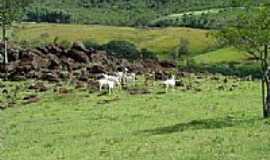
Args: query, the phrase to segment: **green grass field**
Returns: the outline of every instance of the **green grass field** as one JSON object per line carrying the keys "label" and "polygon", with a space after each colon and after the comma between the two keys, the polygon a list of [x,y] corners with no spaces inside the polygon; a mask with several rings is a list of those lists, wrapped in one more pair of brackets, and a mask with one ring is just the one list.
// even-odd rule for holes
{"label": "green grass field", "polygon": [[15,40],[20,41],[26,40],[32,42],[37,41],[39,42],[42,38],[42,41],[52,42],[55,37],[59,37],[59,41],[63,40],[68,41],[77,41],[92,40],[95,42],[102,44],[106,43],[112,40],[126,40],[131,42],[135,44],[140,48],[146,48],[151,50],[160,54],[164,53],[166,54],[174,50],[179,44],[181,38],[187,38],[190,42],[190,48],[191,52],[195,54],[204,52],[210,47],[214,45],[213,38],[208,36],[208,31],[204,30],[185,28],[171,28],[157,29],[159,28],[151,29],[145,29],[126,27],[101,26],[95,25],[75,25],[53,24],[27,24],[26,22],[24,26],[18,27],[15,31]]}
{"label": "green grass field", "polygon": [[234,48],[223,48],[225,49],[221,49],[204,54],[198,55],[193,57],[193,60],[198,64],[216,64],[221,63],[225,64],[227,63],[231,63],[235,62],[236,63],[240,63],[247,60],[249,56],[248,55],[248,54],[242,51],[238,50]]}
{"label": "green grass field", "polygon": [[52,42],[57,36],[59,42],[64,41],[72,42],[77,40],[82,41],[88,40],[102,44],[106,43],[112,40],[127,40],[135,44],[140,48],[146,48],[155,52],[162,58],[168,58],[169,53],[176,50],[181,38],[189,39],[190,43],[190,51],[195,62],[202,63],[211,63],[209,64],[225,62],[240,62],[247,59],[247,55],[243,52],[241,52],[236,49],[229,48],[221,49],[211,52],[206,51],[215,45],[214,38],[208,35],[209,31],[205,30],[176,27],[163,28],[161,29],[155,28],[143,29],[127,27],[100,26],[96,25],[75,25],[53,24],[43,24],[45,23],[37,24],[25,23],[21,27],[16,27],[15,32],[14,39],[19,42],[25,40],[33,44],[45,42]]}
{"label": "green grass field", "polygon": [[[111,96],[100,96],[96,93],[89,94],[85,91],[74,91],[63,97],[51,91],[40,94],[42,98],[40,102],[28,105],[20,105],[0,112],[0,142],[0,159],[17,160],[57,160],[61,159],[70,160],[76,159],[81,160],[136,160],[140,159],[149,160],[246,160],[266,160],[270,158],[270,120],[262,120],[260,95],[259,94],[259,82],[237,82],[231,78],[224,88],[229,88],[233,83],[239,86],[232,91],[216,89],[222,84],[223,78],[218,81],[207,79],[193,79],[193,86],[201,88],[201,93],[194,90],[186,91],[180,89],[164,94],[159,93],[164,90],[156,84],[150,95],[129,95],[126,91],[118,92]],[[32,94],[24,91],[23,95]]]}

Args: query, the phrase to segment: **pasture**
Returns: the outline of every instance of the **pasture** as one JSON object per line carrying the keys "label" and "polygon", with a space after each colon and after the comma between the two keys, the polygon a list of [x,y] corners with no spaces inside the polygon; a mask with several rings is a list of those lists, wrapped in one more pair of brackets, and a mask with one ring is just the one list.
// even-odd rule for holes
{"label": "pasture", "polygon": [[25,23],[25,24],[21,26],[17,26],[15,30],[14,40],[19,41],[19,42],[25,40],[34,44],[35,43],[53,42],[53,41],[57,36],[59,39],[59,41],[69,41],[67,42],[80,41],[91,40],[100,44],[106,43],[112,40],[125,40],[129,41],[133,43],[139,48],[146,48],[159,54],[167,54],[175,50],[178,46],[181,38],[189,39],[191,53],[196,54],[205,52],[214,45],[214,39],[207,34],[210,33],[206,30],[195,29],[185,28],[143,28],[121,27],[108,26],[94,25],[81,25],[67,24],[69,25],[61,24],[48,24],[44,23],[38,24]]}
{"label": "pasture", "polygon": [[[148,87],[150,94],[140,95],[131,95],[125,90],[116,92],[110,96],[91,93],[87,90],[75,90],[73,86],[68,86],[72,91],[65,95],[60,95],[50,90],[44,93],[37,93],[41,98],[40,102],[24,105],[19,103],[14,107],[0,112],[0,144],[0,159],[17,160],[56,160],[60,159],[71,160],[77,159],[84,160],[113,160],[131,160],[135,159],[156,160],[173,159],[182,160],[252,160],[256,159],[265,160],[270,158],[269,150],[270,146],[270,121],[261,119],[261,101],[258,81],[239,81],[235,78],[201,76],[190,75],[183,79],[185,84],[192,84],[193,88],[189,90],[181,87],[163,94],[164,89],[156,81],[153,87]],[[26,95],[33,94],[31,91],[23,89],[19,94],[18,99]],[[139,81],[137,88],[144,87]],[[31,82],[22,82],[23,87]],[[10,81],[10,86],[16,85]]]}
{"label": "pasture", "polygon": [[234,48],[222,48],[224,49],[219,49],[205,54],[201,54],[193,57],[193,60],[198,64],[215,64],[222,63],[220,64],[233,63],[240,63],[248,60],[249,56],[248,54],[244,52]]}
{"label": "pasture", "polygon": [[23,25],[15,27],[13,34],[13,39],[18,42],[26,42],[32,45],[38,45],[52,42],[57,37],[59,43],[70,43],[76,41],[92,41],[100,44],[104,44],[112,40],[126,40],[132,42],[140,49],[145,48],[157,53],[161,59],[170,57],[170,53],[175,52],[180,43],[181,38],[187,39],[190,43],[189,48],[191,53],[190,55],[196,64],[214,64],[236,62],[242,62],[247,60],[248,56],[245,52],[232,48],[228,48],[214,49],[216,46],[214,38],[209,35],[209,30],[194,29],[181,27],[155,28],[145,28],[119,27],[110,26],[92,25],[60,24],[54,24],[38,23],[40,24],[23,23]]}

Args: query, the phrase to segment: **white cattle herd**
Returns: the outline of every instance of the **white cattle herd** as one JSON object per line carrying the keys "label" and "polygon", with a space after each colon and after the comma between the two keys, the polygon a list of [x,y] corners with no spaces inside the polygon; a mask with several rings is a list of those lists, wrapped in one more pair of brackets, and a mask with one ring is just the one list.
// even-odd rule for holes
{"label": "white cattle herd", "polygon": [[[127,85],[125,84],[130,84],[134,86],[136,85],[136,74],[134,73],[129,73],[127,68],[125,68],[125,72],[117,72],[112,75],[104,74],[102,74],[102,78],[98,80],[99,86],[99,90],[101,91],[106,87],[108,90],[109,94],[111,94],[115,88],[122,89],[122,84]],[[176,82],[175,76],[172,76],[171,78],[161,82],[165,87],[165,91],[168,92],[168,89],[171,88],[175,88]]]}

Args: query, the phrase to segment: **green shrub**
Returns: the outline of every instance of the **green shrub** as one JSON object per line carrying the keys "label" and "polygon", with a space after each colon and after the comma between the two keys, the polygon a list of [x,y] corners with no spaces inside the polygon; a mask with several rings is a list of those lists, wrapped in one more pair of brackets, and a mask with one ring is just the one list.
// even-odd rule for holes
{"label": "green shrub", "polygon": [[58,44],[62,46],[67,49],[68,48],[70,47],[72,43],[70,41],[66,40],[60,40],[62,41],[58,41]]}
{"label": "green shrub", "polygon": [[127,41],[111,41],[103,46],[103,47],[107,52],[113,56],[117,57],[118,58],[125,58],[130,60],[134,60],[140,58],[140,54],[138,50],[135,45]]}
{"label": "green shrub", "polygon": [[236,65],[228,64],[222,64],[204,65],[200,65],[192,64],[188,66],[182,65],[178,67],[184,70],[187,70],[195,72],[207,72],[215,74],[218,73],[228,76],[231,76],[246,77],[251,75],[255,78],[260,78],[261,76],[260,68],[258,65],[252,64],[234,64]]}
{"label": "green shrub", "polygon": [[65,10],[59,9],[55,9],[44,7],[31,7],[33,8],[28,8],[26,11],[26,20],[28,21],[43,22],[60,23],[70,23],[71,21],[72,15]]}
{"label": "green shrub", "polygon": [[177,51],[177,58],[182,58],[183,56],[187,56],[190,52],[190,43],[188,39],[182,38],[180,40],[179,47]]}
{"label": "green shrub", "polygon": [[93,49],[97,49],[96,50],[102,49],[102,45],[101,45],[96,42],[92,40],[84,40],[83,43],[84,44],[86,48],[91,49],[89,48]]}
{"label": "green shrub", "polygon": [[157,55],[153,52],[149,50],[144,48],[144,49],[141,50],[141,54],[144,60],[145,59],[152,59],[157,60],[158,59]]}

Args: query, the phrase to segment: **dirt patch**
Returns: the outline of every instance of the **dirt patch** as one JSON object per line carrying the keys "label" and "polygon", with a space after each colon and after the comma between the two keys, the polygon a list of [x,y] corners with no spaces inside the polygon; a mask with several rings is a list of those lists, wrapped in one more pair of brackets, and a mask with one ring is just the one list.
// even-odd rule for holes
{"label": "dirt patch", "polygon": [[127,89],[128,93],[131,95],[142,95],[151,94],[151,93],[148,89],[142,88],[133,88],[131,89]]}
{"label": "dirt patch", "polygon": [[30,95],[23,98],[24,101],[23,104],[25,105],[33,103],[36,103],[40,101],[40,98],[36,95]]}

